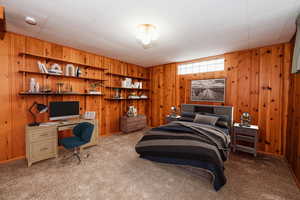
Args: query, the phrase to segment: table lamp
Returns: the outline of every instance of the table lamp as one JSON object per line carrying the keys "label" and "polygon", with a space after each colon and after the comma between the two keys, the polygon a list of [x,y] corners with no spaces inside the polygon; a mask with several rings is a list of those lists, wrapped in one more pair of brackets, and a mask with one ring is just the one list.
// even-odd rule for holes
{"label": "table lamp", "polygon": [[241,116],[241,121],[240,126],[249,127],[250,127],[251,121],[251,117],[249,113],[248,112],[244,112]]}
{"label": "table lamp", "polygon": [[176,117],[178,115],[178,111],[176,106],[172,106],[171,108],[171,112],[170,116],[172,117]]}
{"label": "table lamp", "polygon": [[38,102],[34,102],[30,108],[29,107],[29,111],[32,115],[34,120],[34,122],[27,125],[32,126],[39,126],[40,122],[39,124],[36,120],[36,115],[38,113],[35,113],[34,114],[33,109],[35,106],[38,112],[39,115],[39,113],[43,113],[47,111],[48,109],[48,107],[46,105],[37,103]]}

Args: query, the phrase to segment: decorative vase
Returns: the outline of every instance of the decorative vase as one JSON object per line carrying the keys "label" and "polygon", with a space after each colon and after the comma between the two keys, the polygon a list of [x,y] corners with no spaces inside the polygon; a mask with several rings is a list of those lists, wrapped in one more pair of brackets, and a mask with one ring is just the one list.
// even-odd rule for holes
{"label": "decorative vase", "polygon": [[35,88],[36,82],[34,78],[31,78],[30,81],[29,88],[29,92],[33,93],[34,91],[35,93]]}
{"label": "decorative vase", "polygon": [[39,93],[40,89],[39,83],[37,82],[36,81],[35,88],[35,92],[38,93]]}

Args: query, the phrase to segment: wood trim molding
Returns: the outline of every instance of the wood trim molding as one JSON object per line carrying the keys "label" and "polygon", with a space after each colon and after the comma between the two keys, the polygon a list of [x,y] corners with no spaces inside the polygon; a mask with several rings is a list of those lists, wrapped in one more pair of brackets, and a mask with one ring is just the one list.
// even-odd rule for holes
{"label": "wood trim molding", "polygon": [[25,158],[25,156],[18,156],[20,157],[16,157],[11,159],[0,161],[0,164],[3,164],[11,162],[18,160],[26,159]]}
{"label": "wood trim molding", "polygon": [[225,55],[223,54],[220,55],[212,56],[201,58],[191,60],[178,62],[176,63],[177,65],[184,64],[193,63],[198,62],[211,60],[225,58]]}
{"label": "wood trim molding", "polygon": [[296,184],[300,191],[300,182],[295,173],[291,165],[288,161],[286,157],[284,157],[284,161],[285,161],[293,177],[293,179],[294,179]]}

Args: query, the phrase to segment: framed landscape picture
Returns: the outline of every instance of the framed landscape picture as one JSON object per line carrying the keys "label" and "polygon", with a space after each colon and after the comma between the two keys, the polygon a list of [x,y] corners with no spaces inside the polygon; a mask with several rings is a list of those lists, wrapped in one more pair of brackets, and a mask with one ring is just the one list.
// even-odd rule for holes
{"label": "framed landscape picture", "polygon": [[224,102],[225,100],[225,88],[226,82],[225,78],[221,78],[223,79],[216,79],[196,80],[192,80],[191,83],[191,101],[199,101],[218,102]]}

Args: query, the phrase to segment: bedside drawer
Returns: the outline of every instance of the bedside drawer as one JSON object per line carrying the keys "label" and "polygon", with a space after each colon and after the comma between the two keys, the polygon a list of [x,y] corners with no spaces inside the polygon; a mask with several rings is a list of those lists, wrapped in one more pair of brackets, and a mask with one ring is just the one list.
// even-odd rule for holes
{"label": "bedside drawer", "polygon": [[249,153],[256,153],[256,149],[254,148],[241,145],[236,145],[236,150],[237,150]]}
{"label": "bedside drawer", "polygon": [[49,139],[53,138],[53,139],[57,137],[57,135],[56,128],[50,128],[52,129],[42,130],[38,130],[32,131],[30,135],[29,134],[29,139],[30,141],[28,142],[33,142]]}
{"label": "bedside drawer", "polygon": [[235,134],[247,135],[251,136],[255,136],[257,134],[257,130],[255,129],[246,128],[240,127],[234,127]]}
{"label": "bedside drawer", "polygon": [[46,159],[52,157],[54,157],[56,154],[56,149],[57,147],[56,140],[52,139],[48,140],[47,140],[39,142],[34,142],[30,144],[31,151],[31,155],[33,160],[39,160]]}
{"label": "bedside drawer", "polygon": [[254,143],[255,141],[255,137],[251,136],[241,135],[237,135],[236,138],[236,140],[241,141],[249,142],[250,143]]}

